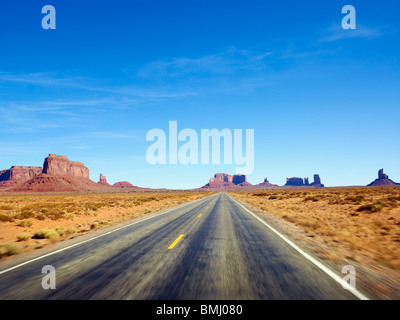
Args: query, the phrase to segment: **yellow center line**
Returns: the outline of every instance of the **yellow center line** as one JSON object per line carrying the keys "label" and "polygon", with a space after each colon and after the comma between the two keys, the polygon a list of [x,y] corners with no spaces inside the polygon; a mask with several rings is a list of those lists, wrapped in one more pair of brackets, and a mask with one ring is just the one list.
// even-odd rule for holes
{"label": "yellow center line", "polygon": [[202,216],[202,214],[199,214],[198,218]]}
{"label": "yellow center line", "polygon": [[181,234],[169,247],[168,249],[172,249],[179,241],[184,235],[185,234]]}

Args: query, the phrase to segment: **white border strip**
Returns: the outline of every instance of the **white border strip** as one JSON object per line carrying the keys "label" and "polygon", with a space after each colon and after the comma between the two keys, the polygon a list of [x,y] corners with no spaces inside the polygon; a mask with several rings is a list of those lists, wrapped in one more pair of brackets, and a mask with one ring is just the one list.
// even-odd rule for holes
{"label": "white border strip", "polygon": [[28,264],[33,262],[44,258],[58,253],[72,248],[91,241],[110,234],[138,223],[140,223],[153,218],[158,217],[165,214],[178,209],[185,206],[192,204],[198,201],[206,199],[208,197],[204,197],[193,201],[188,203],[183,204],[172,208],[164,212],[156,214],[147,218],[136,221],[110,231],[105,233],[91,238],[60,249],[27,261],[16,265],[7,269],[0,271],[0,275]]}
{"label": "white border strip", "polygon": [[226,195],[239,205],[245,210],[261,222],[293,248],[310,261],[318,267],[328,275],[334,280],[343,286],[346,286],[347,290],[351,292],[354,295],[361,300],[368,300],[370,299],[358,290],[350,286],[340,277],[338,275],[323,264],[305,252],[293,242],[287,238],[263,220],[248,209],[235,199],[228,195]]}

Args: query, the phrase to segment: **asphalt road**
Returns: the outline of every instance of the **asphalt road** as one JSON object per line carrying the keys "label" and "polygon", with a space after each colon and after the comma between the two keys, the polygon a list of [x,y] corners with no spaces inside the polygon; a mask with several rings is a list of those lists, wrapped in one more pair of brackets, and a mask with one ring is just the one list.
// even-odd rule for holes
{"label": "asphalt road", "polygon": [[[358,299],[352,293],[346,290],[323,271],[290,246],[226,194],[220,193],[174,209],[166,213],[130,225],[115,231],[27,263],[10,270],[0,264],[0,299],[126,299],[147,300],[164,299],[168,300],[205,299],[231,300],[242,299],[249,300],[270,299]],[[56,271],[56,289],[43,290],[41,282],[44,275],[41,271],[44,265],[53,265]]]}

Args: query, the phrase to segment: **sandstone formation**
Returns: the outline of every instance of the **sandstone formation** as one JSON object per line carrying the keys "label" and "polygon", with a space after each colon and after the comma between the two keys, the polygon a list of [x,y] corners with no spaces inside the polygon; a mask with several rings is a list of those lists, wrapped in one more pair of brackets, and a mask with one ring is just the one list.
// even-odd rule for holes
{"label": "sandstone formation", "polygon": [[384,186],[399,185],[399,183],[396,183],[390,179],[388,175],[384,174],[383,169],[380,169],[378,172],[378,179],[375,180],[369,184],[367,185],[370,186]]}
{"label": "sandstone formation", "polygon": [[8,192],[104,192],[107,188],[97,184],[89,179],[89,169],[80,162],[71,161],[65,156],[51,154],[45,159],[43,167],[21,167],[15,166],[10,169],[0,171],[0,186],[3,191]]}
{"label": "sandstone formation", "polygon": [[0,186],[6,187],[7,186],[12,186],[24,181],[28,180],[36,176],[42,172],[42,167],[20,166],[13,166],[9,169],[8,169],[0,171]]}
{"label": "sandstone formation", "polygon": [[130,183],[126,181],[121,181],[123,182],[118,182],[112,185],[112,187],[116,188],[127,189],[143,189],[137,186],[135,186]]}
{"label": "sandstone formation", "polygon": [[107,177],[102,174],[100,174],[100,179],[98,183],[99,185],[108,186],[106,187],[111,187],[111,185],[107,182],[106,178]]}
{"label": "sandstone formation", "polygon": [[247,179],[246,175],[239,174],[235,175],[230,175],[223,173],[218,173],[213,176],[210,178],[209,183],[202,187],[203,188],[225,188],[246,187],[250,187],[253,185],[248,182],[247,183]]}
{"label": "sandstone formation", "polygon": [[324,187],[324,186],[321,182],[320,176],[317,174],[315,174],[313,183],[310,184],[309,182],[309,178],[302,178],[296,177],[288,178],[287,177],[285,186],[289,186],[300,187],[305,186],[320,187]]}
{"label": "sandstone formation", "polygon": [[112,185],[107,182],[106,176],[105,176],[102,174],[100,174],[100,178],[99,182],[96,183],[98,184],[107,187],[121,189],[142,189],[142,188],[135,186],[130,183],[126,181],[116,182],[116,183]]}
{"label": "sandstone formation", "polygon": [[324,187],[324,186],[321,182],[320,176],[317,174],[314,175],[314,179],[313,183],[310,184],[310,186],[319,187]]}
{"label": "sandstone formation", "polygon": [[[0,188],[2,192],[110,192],[120,189],[145,189],[133,185],[126,181],[118,182],[111,186],[104,175],[100,173],[100,181],[97,183],[89,179],[89,169],[83,163],[75,161],[70,161],[66,156],[50,154],[44,161],[43,167],[30,167],[14,166],[9,169],[4,170],[0,170]],[[245,180],[245,177],[237,177],[238,180]]]}
{"label": "sandstone formation", "polygon": [[89,179],[89,168],[85,167],[83,163],[75,161],[71,161],[65,156],[57,155],[53,154],[49,154],[49,156],[45,159],[43,167],[43,173],[51,175],[66,175],[75,177],[80,178]]}
{"label": "sandstone formation", "polygon": [[236,185],[243,184],[247,183],[247,179],[246,175],[239,174],[232,176],[232,183]]}
{"label": "sandstone formation", "polygon": [[258,187],[278,187],[278,185],[270,183],[266,177],[263,182],[256,185]]}
{"label": "sandstone formation", "polygon": [[288,178],[287,177],[285,186],[304,186],[305,184],[303,180],[303,178],[295,177],[291,177],[293,178]]}
{"label": "sandstone formation", "polygon": [[94,182],[88,179],[78,178],[73,176],[63,175],[55,175],[41,174],[12,188],[6,191],[13,192],[105,192],[105,187],[101,186]]}

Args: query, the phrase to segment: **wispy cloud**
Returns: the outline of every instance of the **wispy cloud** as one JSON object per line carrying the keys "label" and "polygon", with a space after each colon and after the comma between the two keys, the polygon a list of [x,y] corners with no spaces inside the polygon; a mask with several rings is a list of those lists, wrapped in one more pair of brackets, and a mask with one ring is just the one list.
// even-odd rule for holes
{"label": "wispy cloud", "polygon": [[94,80],[81,76],[77,76],[63,77],[54,72],[40,72],[24,74],[13,74],[2,72],[0,72],[0,83],[13,83],[30,84],[38,86],[51,87],[55,87],[60,86],[65,87],[86,88],[85,83],[90,80]]}
{"label": "wispy cloud", "polygon": [[80,110],[74,109],[70,107],[66,106],[55,105],[50,102],[44,101],[39,101],[35,102],[29,101],[28,102],[22,101],[0,101],[0,132],[17,133],[29,133],[41,131],[46,131],[50,129],[69,128],[73,127],[82,123],[80,114]]}
{"label": "wispy cloud", "polygon": [[[4,85],[31,85],[41,87],[81,89],[81,92],[94,92],[102,94],[107,94],[113,97],[109,98],[96,99],[96,101],[90,100],[78,102],[72,102],[80,105],[94,103],[98,103],[102,104],[108,102],[126,106],[131,105],[138,104],[149,101],[159,101],[165,99],[178,98],[195,94],[192,90],[172,88],[168,85],[160,86],[151,86],[140,83],[131,79],[125,79],[124,84],[118,85],[110,84],[114,79],[100,78],[92,78],[80,76],[72,76],[66,77],[54,72],[43,72],[24,74],[13,74],[0,72],[0,82]],[[72,105],[71,102],[65,101],[64,104]],[[57,104],[62,105],[61,100]]]}
{"label": "wispy cloud", "polygon": [[[237,79],[248,79],[247,86],[254,82],[259,87],[261,82],[254,80],[261,78],[268,68],[269,58],[274,53],[269,51],[261,52],[239,49],[232,46],[221,52],[207,54],[199,57],[180,57],[155,61],[143,66],[135,73],[118,79],[119,84],[115,84],[115,79],[107,79],[106,77],[92,78],[80,75],[75,75],[71,72],[41,72],[21,74],[15,74],[0,72],[0,84],[15,89],[20,85],[67,89],[69,93],[76,95],[77,91],[82,98],[75,99],[57,98],[53,101],[42,101],[42,107],[48,109],[46,113],[61,114],[67,110],[59,107],[72,107],[76,106],[87,107],[94,106],[120,109],[134,107],[149,103],[159,103],[167,100],[184,98],[198,95],[210,90],[217,91],[229,89],[231,82],[233,88],[237,87]],[[30,110],[34,111],[34,106],[29,105]],[[93,92],[97,94],[93,99]],[[266,83],[264,78],[261,83]],[[44,90],[40,93],[44,96]],[[36,109],[37,113],[42,110]],[[218,86],[222,84],[222,89]]]}
{"label": "wispy cloud", "polygon": [[[158,105],[169,100],[179,99],[213,93],[247,93],[262,87],[271,85],[270,75],[268,69],[273,53],[269,51],[256,52],[248,50],[238,49],[232,46],[221,52],[207,54],[199,57],[181,57],[155,61],[144,66],[132,76],[125,76],[115,83],[115,79],[107,79],[106,77],[92,78],[69,72],[40,72],[23,74],[0,72],[0,84],[11,89],[0,101],[0,132],[7,133],[32,133],[57,129],[85,128],[89,129],[93,122],[93,118],[101,119],[101,113],[118,119],[121,110],[127,110],[155,104]],[[131,135],[102,131],[94,131],[89,135],[93,138],[122,139],[135,138]],[[58,90],[37,90],[36,87],[45,88],[54,88]],[[59,92],[63,92],[63,97],[59,96]],[[23,91],[23,96],[17,93]],[[50,91],[52,96],[48,95]]]}
{"label": "wispy cloud", "polygon": [[141,68],[138,73],[138,76],[143,77],[152,77],[156,76],[171,77],[177,77],[194,75],[197,76],[208,76],[228,75],[244,71],[259,71],[264,69],[266,65],[264,59],[273,54],[272,52],[254,53],[247,50],[240,50],[234,47],[231,47],[222,52],[202,56],[197,58],[187,57],[174,58],[166,61],[161,60],[153,62]]}
{"label": "wispy cloud", "polygon": [[382,27],[378,28],[379,27],[373,28],[358,24],[356,29],[346,29],[348,30],[343,29],[341,25],[334,24],[325,31],[323,36],[318,41],[325,42],[329,42],[352,38],[372,39],[377,38],[385,34]]}

